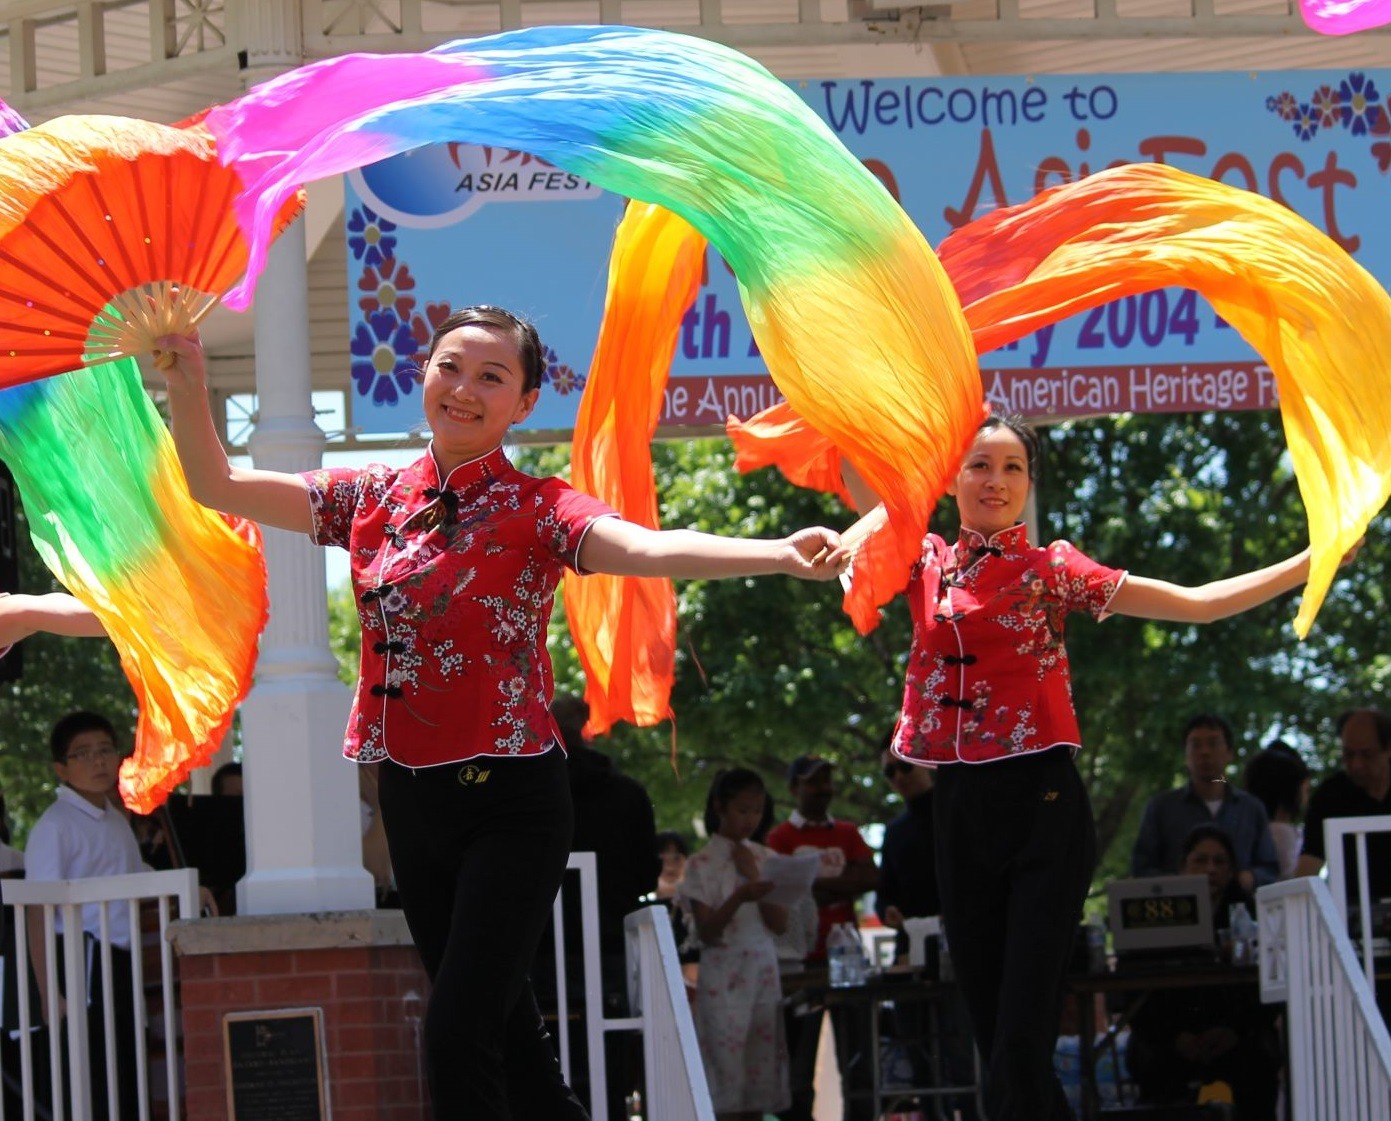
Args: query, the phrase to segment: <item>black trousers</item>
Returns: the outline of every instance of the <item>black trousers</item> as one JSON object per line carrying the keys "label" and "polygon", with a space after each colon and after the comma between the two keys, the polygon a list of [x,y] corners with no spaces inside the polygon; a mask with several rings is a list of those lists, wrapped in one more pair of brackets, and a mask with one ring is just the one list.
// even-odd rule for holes
{"label": "black trousers", "polygon": [[935,831],[938,873],[948,947],[985,1067],[984,1105],[990,1121],[1063,1121],[1073,1116],[1053,1066],[1066,968],[1096,861],[1095,830],[1089,800],[1067,748],[1055,749],[982,765],[955,764],[937,768]]}
{"label": "black trousers", "polygon": [[425,1059],[435,1121],[585,1121],[587,1114],[565,1084],[530,985],[528,970],[564,872],[573,830],[573,815],[563,753],[554,749],[542,757],[477,759],[471,764],[412,770],[387,761],[380,772],[380,803],[402,908],[432,987],[424,1029]]}
{"label": "black trousers", "polygon": [[[137,1121],[139,1114],[137,1029],[134,1020],[135,999],[131,971],[132,951],[113,946],[111,950],[112,982],[113,1040],[116,1063],[118,1116],[124,1121]],[[88,1065],[92,1116],[102,1121],[108,1117],[106,1046],[104,1019],[105,997],[99,944],[89,937],[83,937],[84,953],[89,955],[87,1015],[88,1029]],[[36,1099],[40,1104],[54,1104],[54,1092],[61,1093],[67,1116],[72,1110],[67,1072],[71,1057],[68,1051],[66,1025],[62,1021],[45,1029],[60,1032],[63,1068],[56,1080],[48,1068],[48,1043],[42,1033],[36,1035],[34,1052]],[[55,959],[58,964],[59,986],[66,1000],[64,963],[65,937],[60,934],[55,941]]]}

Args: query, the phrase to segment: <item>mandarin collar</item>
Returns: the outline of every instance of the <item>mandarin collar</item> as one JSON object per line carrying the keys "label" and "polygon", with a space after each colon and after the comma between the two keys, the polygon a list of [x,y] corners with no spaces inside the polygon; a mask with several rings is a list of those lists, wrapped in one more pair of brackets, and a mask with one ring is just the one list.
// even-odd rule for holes
{"label": "mandarin collar", "polygon": [[481,479],[497,477],[511,464],[501,446],[484,455],[462,463],[452,469],[441,484],[438,464],[431,441],[426,454],[414,464],[420,479],[427,487],[441,489],[460,490]]}
{"label": "mandarin collar", "polygon": [[963,526],[960,531],[956,546],[958,554],[985,549],[1000,550],[999,555],[1019,555],[1028,550],[1027,525],[1022,522],[993,534],[988,540],[982,533]]}

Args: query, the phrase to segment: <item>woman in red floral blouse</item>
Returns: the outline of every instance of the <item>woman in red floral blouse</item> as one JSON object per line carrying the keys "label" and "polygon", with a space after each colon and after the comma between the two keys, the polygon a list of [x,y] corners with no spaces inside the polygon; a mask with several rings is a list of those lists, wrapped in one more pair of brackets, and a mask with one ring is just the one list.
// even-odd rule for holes
{"label": "woman in red floral blouse", "polygon": [[202,350],[196,338],[164,337],[155,356],[167,379],[175,443],[191,490],[200,503],[347,548],[363,631],[361,667],[344,752],[360,762],[380,762],[380,802],[401,904],[433,987],[425,1027],[426,1060],[436,1119],[581,1119],[585,1112],[563,1082],[525,973],[565,869],[572,828],[569,786],[551,715],[552,675],[545,643],[554,590],[564,569],[629,575],[704,578],[781,573],[811,579],[833,579],[846,565],[838,534],[816,527],[777,541],[740,540],[683,530],[655,531],[621,520],[612,509],[555,478],[535,479],[515,469],[500,448],[509,428],[534,409],[544,369],[542,346],[532,325],[501,309],[483,306],[454,312],[433,337],[421,390],[432,439],[427,454],[409,466],[326,469],[297,474],[231,467],[212,423]]}
{"label": "woman in red floral blouse", "polygon": [[[945,930],[986,1072],[984,1100],[990,1121],[1058,1121],[1073,1116],[1053,1068],[1065,969],[1096,861],[1094,824],[1087,794],[1073,763],[1080,736],[1071,696],[1063,623],[1068,613],[1082,610],[1098,619],[1112,613],[1190,623],[1208,622],[1243,611],[1299,586],[1307,578],[1308,552],[1251,573],[1191,588],[1129,574],[1094,562],[1066,541],[1031,547],[1020,520],[1038,467],[1039,437],[1020,421],[991,416],[983,423],[952,485],[962,528],[954,545],[929,533],[907,589],[914,626],[903,705],[893,744],[894,753],[911,762],[936,767],[935,841]],[[851,468],[845,478],[859,509],[868,511],[878,500]]]}

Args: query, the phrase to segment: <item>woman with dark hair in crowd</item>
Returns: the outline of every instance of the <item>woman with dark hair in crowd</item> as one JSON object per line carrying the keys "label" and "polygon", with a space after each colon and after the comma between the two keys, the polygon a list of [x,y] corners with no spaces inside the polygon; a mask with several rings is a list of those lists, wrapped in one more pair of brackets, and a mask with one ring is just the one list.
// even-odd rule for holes
{"label": "woman with dark hair in crowd", "polygon": [[1310,791],[1310,772],[1304,761],[1294,749],[1282,741],[1276,740],[1249,761],[1244,774],[1244,786],[1265,806],[1278,859],[1280,879],[1288,879],[1294,875],[1302,845],[1303,829],[1301,822]]}

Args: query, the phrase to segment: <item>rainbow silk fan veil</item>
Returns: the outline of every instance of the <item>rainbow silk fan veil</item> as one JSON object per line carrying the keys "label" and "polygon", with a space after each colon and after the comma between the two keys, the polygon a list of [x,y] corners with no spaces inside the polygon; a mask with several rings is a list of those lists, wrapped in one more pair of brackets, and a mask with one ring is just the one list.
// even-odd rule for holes
{"label": "rainbow silk fan veil", "polygon": [[[136,811],[148,813],[218,749],[248,688],[269,603],[257,527],[230,521],[192,501],[164,422],[145,392],[134,360],[107,362],[112,357],[148,351],[158,334],[189,330],[245,268],[246,245],[230,208],[240,182],[215,160],[211,135],[198,126],[183,129],[112,117],[66,117],[31,130],[5,105],[0,120],[0,331],[0,453],[16,476],[34,543],[51,572],[98,616],[115,646],[140,705],[134,755],[121,767],[121,796]],[[274,225],[282,229],[299,208],[293,196]]]}
{"label": "rainbow silk fan veil", "polygon": [[[1161,167],[1106,172],[957,230],[942,248],[946,272],[894,202],[788,89],[754,62],[722,46],[673,34],[639,29],[549,27],[450,44],[418,55],[350,55],[305,66],[208,113],[221,157],[240,169],[249,188],[238,206],[252,246],[247,284],[227,296],[230,304],[246,303],[279,205],[299,185],[432,142],[455,140],[523,149],[608,189],[678,215],[690,228],[667,227],[670,262],[706,238],[734,270],[755,339],[787,404],[733,432],[745,464],[777,462],[796,481],[836,490],[843,455],[884,498],[890,524],[862,549],[846,605],[862,630],[874,626],[876,607],[902,588],[929,514],[983,413],[974,355],[1096,302],[1173,283],[1203,291],[1276,370],[1291,453],[1309,512],[1313,563],[1296,629],[1305,633],[1343,555],[1391,493],[1390,402],[1358,390],[1391,363],[1391,302],[1372,278],[1310,224],[1255,196]],[[626,245],[663,217],[649,211],[621,229],[610,277],[606,322],[586,393],[617,401],[608,379],[659,378],[666,369],[634,351],[666,337],[685,307],[652,291],[648,265]],[[601,497],[632,502],[641,521],[651,509],[634,480],[651,466],[625,448],[651,431],[637,415],[620,434],[611,403],[582,415],[575,444]],[[662,665],[658,650],[640,650],[620,595],[586,621],[602,637],[588,646],[593,657],[619,654],[638,670]],[[636,336],[631,324],[654,314],[664,322]],[[649,719],[664,694],[648,690]],[[608,717],[628,703],[614,696]]]}
{"label": "rainbow silk fan veil", "polygon": [[1334,35],[1352,34],[1391,23],[1391,0],[1300,0],[1300,11],[1305,22],[1310,28],[1323,34]]}
{"label": "rainbow silk fan veil", "polygon": [[[1313,562],[1296,629],[1305,634],[1342,556],[1391,493],[1391,396],[1370,388],[1391,365],[1391,297],[1345,253],[1301,218],[1256,196],[1156,165],[1109,170],[981,219],[953,233],[937,255],[880,184],[786,85],[744,55],[701,39],[633,27],[540,27],[443,45],[424,54],[348,55],[311,64],[267,82],[181,130],[89,119],[93,132],[131,128],[129,169],[97,143],[81,150],[76,173],[53,166],[84,131],[72,123],[0,142],[0,177],[13,197],[0,204],[0,303],[19,328],[0,340],[0,384],[8,385],[148,345],[148,306],[193,320],[219,292],[231,308],[247,307],[271,240],[293,212],[301,185],[431,143],[465,142],[523,150],[633,200],[615,239],[603,324],[575,435],[574,481],[644,524],[656,525],[649,442],[681,317],[693,298],[707,241],[734,270],[754,337],[786,404],[731,430],[745,467],[774,462],[796,482],[838,492],[843,458],[884,498],[887,525],[863,544],[845,605],[862,631],[905,582],[927,522],[985,411],[975,355],[1084,308],[1129,293],[1178,283],[1202,291],[1276,371],[1289,447],[1309,515]],[[566,605],[588,677],[592,731],[624,718],[648,724],[669,714],[675,603],[668,583],[592,577],[567,583]],[[112,635],[153,603],[103,608],[134,575],[86,564],[104,548],[68,530],[62,513],[48,552],[69,559],[65,577],[91,576],[83,598],[110,613]],[[36,299],[8,269],[12,236],[52,274]],[[176,553],[166,504],[180,501],[171,482],[140,496],[163,544]],[[160,224],[142,209],[195,194],[200,202],[182,223]],[[159,476],[171,465],[145,447],[145,470]],[[1362,0],[1358,12],[1384,13],[1387,0]],[[109,560],[136,551],[135,541],[112,545]],[[73,236],[74,213],[98,234]],[[6,150],[21,141],[11,175],[6,179]],[[32,464],[44,453],[35,446],[15,453]],[[153,432],[130,438],[167,448]],[[38,492],[45,469],[24,484]]]}
{"label": "rainbow silk fan veil", "polygon": [[[238,207],[252,244],[247,283],[227,295],[229,306],[245,306],[263,258],[269,219],[300,184],[445,139],[522,149],[615,192],[677,214],[720,252],[735,272],[755,339],[775,382],[802,416],[852,457],[886,502],[891,526],[886,545],[904,569],[916,558],[923,526],[984,412],[983,393],[966,324],[939,262],[915,226],[878,182],[794,93],[754,61],[730,49],[692,37],[632,28],[543,27],[450,44],[419,55],[347,55],[289,73],[206,115],[221,157],[238,169],[249,187]],[[671,660],[642,635],[646,622],[614,600],[609,611],[583,619],[573,629],[585,656],[592,712],[616,715],[629,701],[595,695],[604,682],[616,686],[620,673],[594,672],[608,650],[646,671]],[[666,712],[665,691],[642,688],[641,720],[659,719]],[[622,282],[610,286],[610,311],[628,299]],[[623,440],[646,440],[646,425],[620,433]]]}

